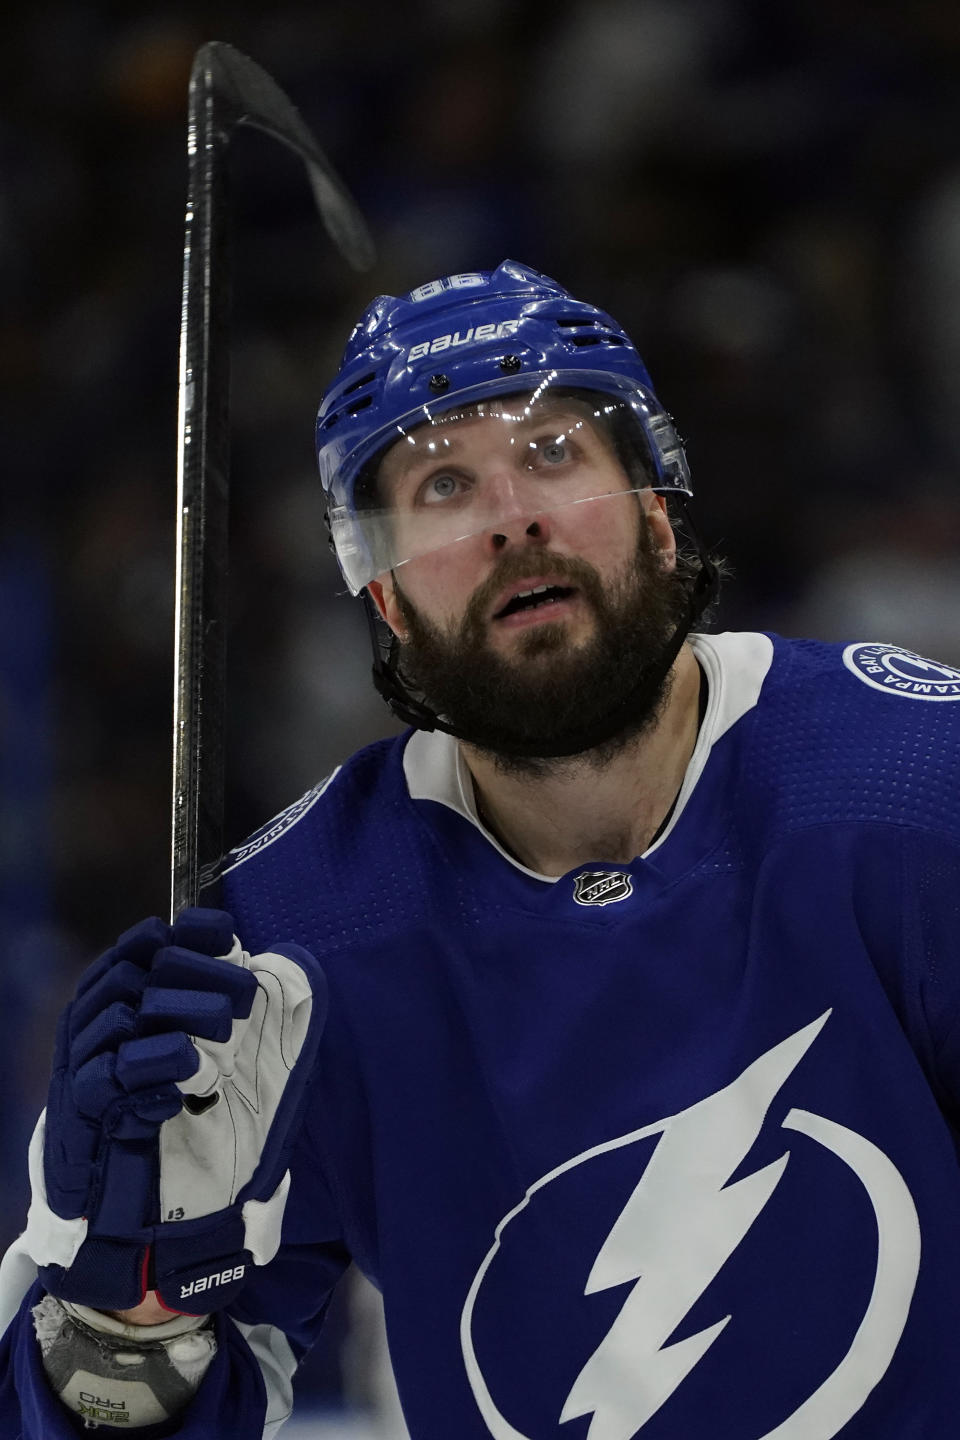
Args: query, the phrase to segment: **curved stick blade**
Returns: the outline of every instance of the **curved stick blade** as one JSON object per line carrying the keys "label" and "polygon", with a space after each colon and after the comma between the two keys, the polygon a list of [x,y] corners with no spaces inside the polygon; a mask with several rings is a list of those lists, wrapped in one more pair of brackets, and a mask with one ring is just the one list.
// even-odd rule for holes
{"label": "curved stick blade", "polygon": [[209,42],[196,53],[192,83],[200,82],[216,90],[227,125],[246,124],[263,131],[298,154],[305,166],[318,210],[330,238],[349,264],[358,271],[370,270],[376,259],[374,244],[359,209],[294,105],[266,71],[227,42]]}

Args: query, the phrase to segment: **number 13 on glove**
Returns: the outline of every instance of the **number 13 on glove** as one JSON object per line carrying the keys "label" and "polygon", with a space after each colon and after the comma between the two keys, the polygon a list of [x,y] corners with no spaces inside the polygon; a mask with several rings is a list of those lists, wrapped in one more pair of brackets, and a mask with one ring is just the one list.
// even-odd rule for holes
{"label": "number 13 on glove", "polygon": [[326,980],[316,959],[298,945],[281,945],[253,958],[243,950],[224,911],[186,910],[172,928],[155,919],[136,926],[90,968],[61,1019],[48,1104],[30,1149],[33,1198],[23,1245],[38,1265],[46,1289],[58,1297],[103,1310],[133,1309],[151,1288],[171,1311],[200,1314],[226,1306],[240,1289],[250,1264],[267,1264],[277,1252],[290,1177],[287,1164],[299,1131],[327,1009]]}

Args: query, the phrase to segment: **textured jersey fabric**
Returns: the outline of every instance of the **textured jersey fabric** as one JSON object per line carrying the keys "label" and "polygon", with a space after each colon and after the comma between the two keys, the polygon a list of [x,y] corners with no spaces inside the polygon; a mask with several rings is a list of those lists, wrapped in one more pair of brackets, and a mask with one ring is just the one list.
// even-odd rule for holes
{"label": "textured jersey fabric", "polygon": [[[222,896],[249,951],[290,939],[315,951],[329,976],[330,1015],[307,1121],[297,1150],[281,1255],[244,1289],[235,1318],[282,1331],[296,1356],[315,1340],[332,1287],[351,1256],[383,1291],[393,1367],[414,1440],[669,1440],[729,1436],[731,1440],[943,1440],[960,1414],[960,1180],[953,1128],[960,1085],[960,762],[960,674],[890,650],[729,635],[695,640],[711,693],[699,740],[671,822],[654,847],[625,867],[599,856],[557,880],[518,866],[482,830],[454,744],[418,733],[370,746],[232,855]],[[189,1440],[259,1436],[266,1399],[235,1333],[175,1433]],[[48,1394],[24,1381],[23,1436],[43,1436]],[[5,1340],[25,1377],[35,1370],[23,1311]],[[216,1418],[224,1389],[244,1400],[229,1418]]]}

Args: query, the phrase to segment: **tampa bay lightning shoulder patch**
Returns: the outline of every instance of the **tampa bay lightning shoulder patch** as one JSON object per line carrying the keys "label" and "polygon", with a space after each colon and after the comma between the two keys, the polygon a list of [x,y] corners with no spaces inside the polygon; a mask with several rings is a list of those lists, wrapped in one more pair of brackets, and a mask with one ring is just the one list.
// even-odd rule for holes
{"label": "tampa bay lightning shoulder patch", "polygon": [[338,766],[333,772],[276,816],[240,846],[230,852],[227,857],[228,863],[221,873],[226,874],[273,843],[304,816],[324,793],[336,777],[342,767]]}
{"label": "tampa bay lightning shoulder patch", "polygon": [[960,701],[960,671],[957,667],[925,658],[913,652],[890,644],[858,642],[847,646],[843,653],[844,664],[859,680],[875,689],[906,698],[930,701]]}

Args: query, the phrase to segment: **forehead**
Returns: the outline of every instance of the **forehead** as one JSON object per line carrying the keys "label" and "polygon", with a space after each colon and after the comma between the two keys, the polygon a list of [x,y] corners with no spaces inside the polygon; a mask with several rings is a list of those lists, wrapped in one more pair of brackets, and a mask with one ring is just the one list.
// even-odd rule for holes
{"label": "forehead", "polygon": [[612,444],[600,409],[579,397],[548,394],[541,397],[525,394],[475,402],[432,415],[403,432],[381,457],[378,468],[378,479],[392,483],[421,466],[452,457],[465,458],[492,445],[533,445],[546,434],[552,438],[574,433],[588,443],[594,442],[612,452]]}

